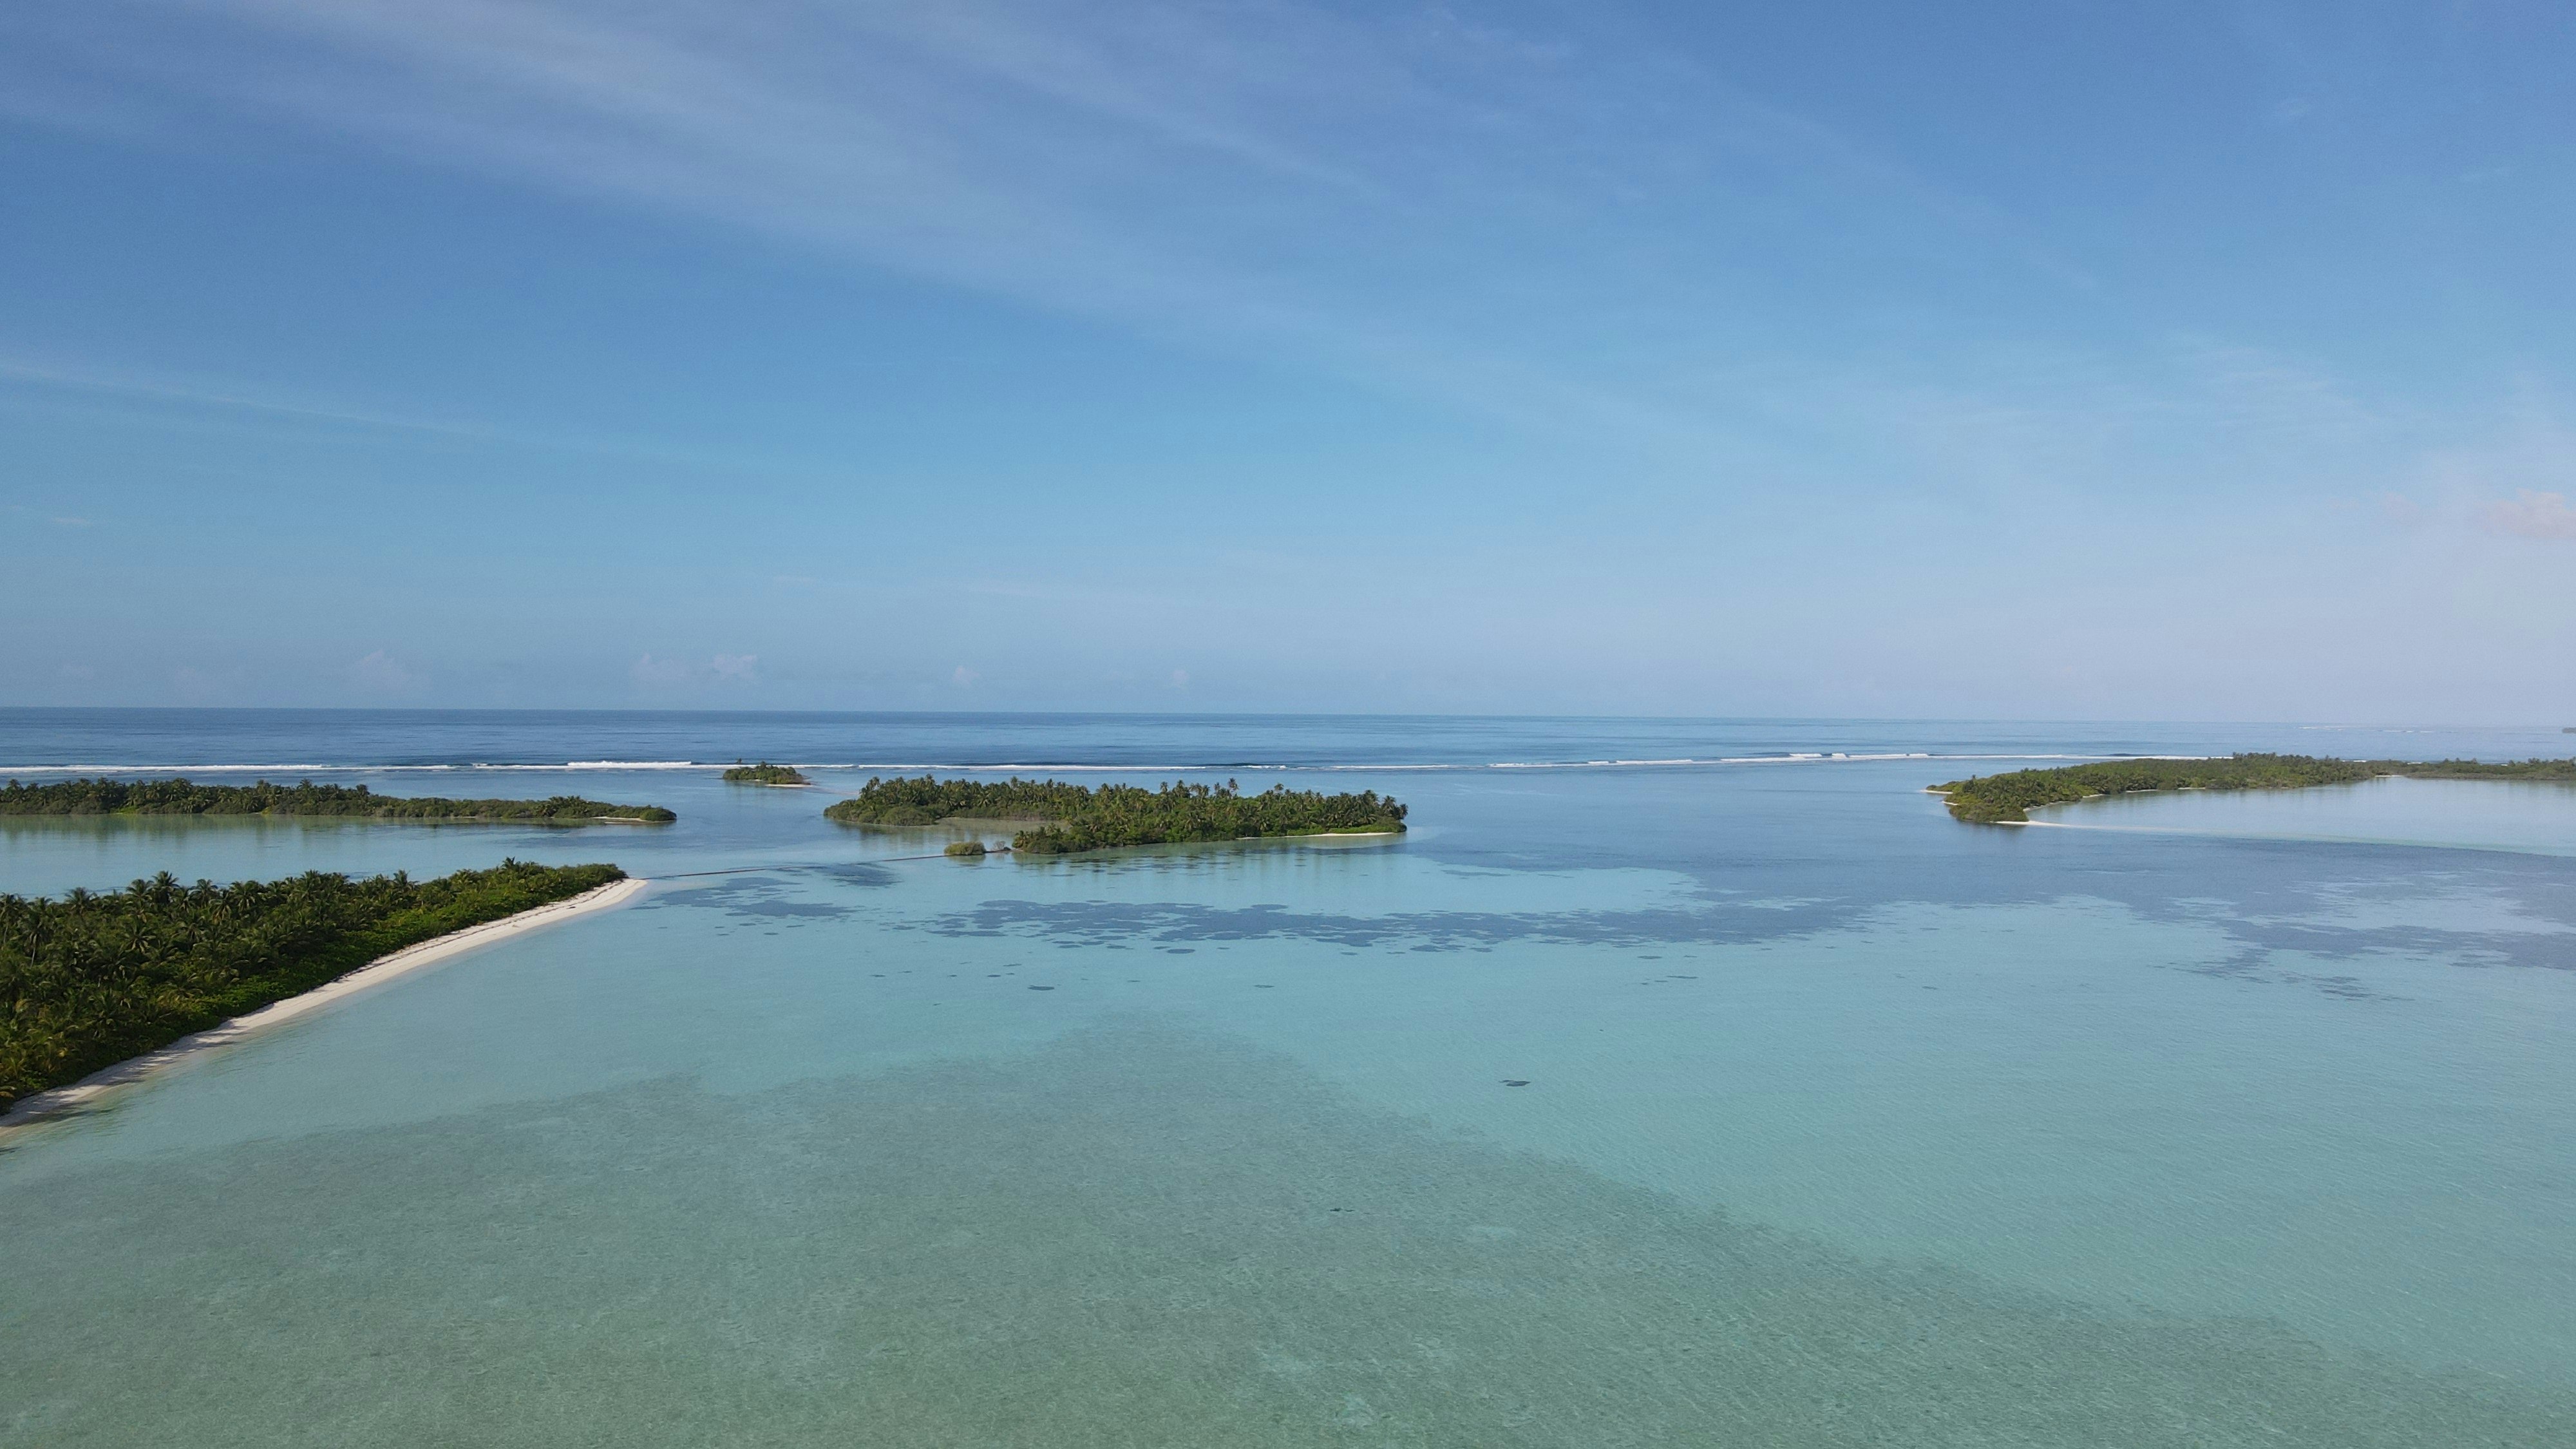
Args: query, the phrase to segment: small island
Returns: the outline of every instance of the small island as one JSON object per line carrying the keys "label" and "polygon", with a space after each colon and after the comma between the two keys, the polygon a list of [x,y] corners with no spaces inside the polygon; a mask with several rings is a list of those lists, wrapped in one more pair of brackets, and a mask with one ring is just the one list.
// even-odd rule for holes
{"label": "small island", "polygon": [[952,858],[969,859],[981,859],[989,853],[987,848],[981,839],[948,843],[944,849],[944,854]]}
{"label": "small island", "polygon": [[674,812],[660,807],[604,803],[574,796],[556,796],[541,800],[465,799],[381,796],[364,786],[315,785],[308,780],[291,787],[259,781],[247,786],[197,785],[184,778],[132,782],[87,778],[47,785],[24,785],[12,778],[0,792],[0,817],[196,816],[329,818],[416,823],[508,823],[574,826],[602,823],[665,824],[677,820]]}
{"label": "small island", "polygon": [[2030,808],[2120,794],[2190,790],[2230,791],[2304,788],[2394,776],[2421,779],[2495,779],[2576,783],[2576,760],[2534,759],[2514,762],[2357,760],[2261,753],[2242,753],[2223,758],[2119,760],[1981,776],[1929,787],[1945,797],[1950,814],[1961,821],[1985,824],[2026,824]]}
{"label": "small island", "polygon": [[774,765],[765,760],[755,765],[747,765],[740,763],[724,771],[722,778],[726,783],[782,787],[799,787],[811,785],[811,781],[792,766]]}
{"label": "small island", "polygon": [[166,873],[114,893],[71,892],[59,899],[0,895],[0,1001],[15,1004],[0,1014],[0,1112],[27,1095],[64,1084],[271,1003],[304,993],[396,950],[571,898],[626,878],[614,864],[547,866],[506,859],[501,865],[416,883],[403,874],[362,879],[318,871],[275,882],[182,885]]}
{"label": "small island", "polygon": [[1372,792],[1329,794],[1278,787],[1246,796],[1232,780],[1221,786],[1168,783],[1157,789],[1112,784],[1096,787],[1013,778],[1000,784],[924,777],[869,780],[858,796],[828,806],[825,817],[852,826],[900,827],[983,820],[1023,825],[1011,840],[1013,853],[1023,856],[1061,855],[1148,844],[1356,834],[1396,834],[1405,831],[1406,806]]}

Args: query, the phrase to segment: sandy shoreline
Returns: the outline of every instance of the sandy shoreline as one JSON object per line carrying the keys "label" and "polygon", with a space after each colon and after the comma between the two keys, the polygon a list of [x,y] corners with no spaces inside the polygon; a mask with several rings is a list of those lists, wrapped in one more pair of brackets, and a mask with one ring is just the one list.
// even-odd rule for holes
{"label": "sandy shoreline", "polygon": [[0,1118],[0,1143],[19,1129],[94,1109],[99,1099],[194,1056],[237,1043],[256,1032],[298,1018],[338,1000],[468,951],[521,933],[626,903],[646,890],[645,880],[627,877],[575,896],[421,942],[387,955],[309,991],[282,1000],[178,1040],[165,1047],[120,1062],[73,1083],[24,1097]]}

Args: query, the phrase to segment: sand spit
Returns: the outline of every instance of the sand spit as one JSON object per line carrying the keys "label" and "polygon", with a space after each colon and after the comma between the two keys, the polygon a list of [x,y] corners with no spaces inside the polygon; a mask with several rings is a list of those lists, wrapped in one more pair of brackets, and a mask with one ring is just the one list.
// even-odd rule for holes
{"label": "sand spit", "polygon": [[49,1120],[95,1111],[101,1099],[198,1054],[230,1046],[259,1031],[293,1020],[348,996],[471,950],[518,934],[626,903],[646,890],[647,881],[627,877],[579,895],[425,941],[387,955],[305,993],[289,997],[102,1070],[71,1084],[27,1096],[0,1117],[0,1144],[19,1129]]}

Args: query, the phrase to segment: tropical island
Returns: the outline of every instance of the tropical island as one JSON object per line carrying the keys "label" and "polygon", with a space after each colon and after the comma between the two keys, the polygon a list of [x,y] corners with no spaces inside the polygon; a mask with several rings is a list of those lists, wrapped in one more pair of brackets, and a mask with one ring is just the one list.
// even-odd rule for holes
{"label": "tropical island", "polygon": [[1350,834],[1395,834],[1405,831],[1406,806],[1372,791],[1329,795],[1277,786],[1256,794],[1244,795],[1232,780],[1221,786],[1170,783],[1154,790],[1117,784],[1086,787],[1061,782],[1012,779],[998,784],[924,777],[869,780],[858,795],[827,807],[825,817],[852,826],[903,827],[969,821],[996,821],[1022,825],[1011,841],[1014,854],[1057,855],[1148,844]]}
{"label": "tropical island", "polygon": [[755,765],[738,764],[725,770],[722,777],[726,783],[785,787],[807,786],[812,782],[792,766],[774,765],[765,760]]}
{"label": "tropical island", "polygon": [[167,873],[114,893],[70,892],[59,899],[0,895],[0,1112],[27,1095],[60,1085],[335,979],[387,953],[583,894],[626,878],[614,864],[547,866],[507,859],[499,866],[416,883],[403,874],[362,879],[317,871],[280,881],[182,885]]}
{"label": "tropical island", "polygon": [[459,799],[375,795],[367,786],[316,785],[307,780],[290,787],[259,781],[247,786],[199,785],[182,778],[133,782],[86,778],[52,784],[28,786],[12,779],[0,791],[0,817],[191,816],[311,817],[423,823],[515,823],[572,826],[599,823],[667,824],[677,816],[662,807],[613,804],[572,796],[555,796],[543,800]]}
{"label": "tropical island", "polygon": [[2394,776],[2421,779],[2495,779],[2576,783],[2576,760],[2533,759],[2513,762],[2356,760],[2263,753],[2242,753],[2223,758],[2118,760],[1980,776],[1928,788],[1945,796],[1950,814],[1963,822],[1993,824],[2027,823],[2029,809],[2110,795],[2189,790],[2219,791],[2293,789]]}

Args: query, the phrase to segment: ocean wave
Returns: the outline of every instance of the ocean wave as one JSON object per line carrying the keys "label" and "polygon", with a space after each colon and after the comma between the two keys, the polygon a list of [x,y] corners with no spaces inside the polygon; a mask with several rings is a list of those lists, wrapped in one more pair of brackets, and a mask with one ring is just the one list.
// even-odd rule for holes
{"label": "ocean wave", "polygon": [[148,764],[91,763],[0,766],[0,776],[32,774],[148,774],[177,775],[220,772],[283,774],[308,773],[340,773],[360,770],[407,769],[456,769],[451,765],[390,767],[338,765],[315,763],[287,764]]}
{"label": "ocean wave", "polygon": [[0,776],[15,774],[141,774],[180,775],[218,773],[250,773],[267,775],[369,773],[419,773],[464,771],[535,772],[663,770],[722,770],[729,764],[680,762],[577,761],[558,764],[473,762],[469,763],[205,763],[159,764],[141,763],[25,764],[0,766]]}
{"label": "ocean wave", "polygon": [[[1074,774],[1357,773],[1651,769],[1701,769],[1745,766],[1854,764],[1917,761],[1995,762],[2076,762],[2118,760],[2195,760],[2205,755],[2038,752],[1881,752],[1791,751],[1769,754],[1704,757],[1609,758],[1551,761],[1212,762],[1147,764],[1082,762],[786,762],[801,770],[849,773]],[[0,777],[42,775],[180,775],[230,773],[286,776],[323,774],[514,773],[718,772],[737,762],[590,760],[555,764],[502,762],[394,764],[319,763],[39,764],[0,766]]]}
{"label": "ocean wave", "polygon": [[596,761],[573,761],[560,764],[516,763],[477,763],[469,768],[501,771],[599,771],[700,770],[729,768],[730,764],[687,761],[628,761],[600,760]]}

